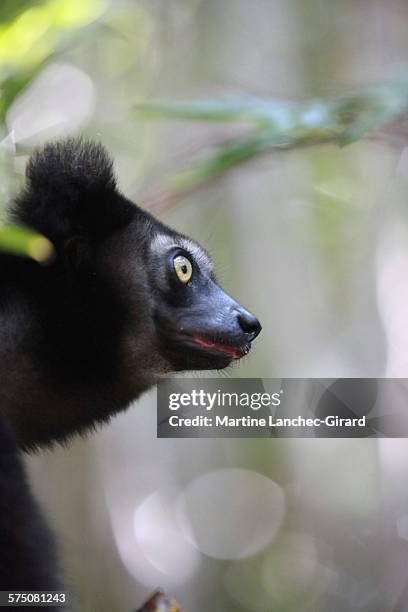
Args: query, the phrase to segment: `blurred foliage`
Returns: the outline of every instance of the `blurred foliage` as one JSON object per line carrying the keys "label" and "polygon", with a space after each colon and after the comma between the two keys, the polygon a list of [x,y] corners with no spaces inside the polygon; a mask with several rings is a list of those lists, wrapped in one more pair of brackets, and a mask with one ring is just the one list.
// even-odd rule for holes
{"label": "blurred foliage", "polygon": [[0,227],[0,248],[14,254],[29,257],[41,263],[49,261],[54,252],[54,248],[48,239],[25,227],[10,224]]}
{"label": "blurred foliage", "polygon": [[[404,76],[387,82],[371,86],[341,96],[296,102],[286,100],[251,98],[240,99],[155,102],[135,105],[133,111],[146,118],[159,118],[240,124],[247,128],[221,142],[203,147],[195,158],[173,176],[166,190],[164,199],[177,199],[206,183],[215,180],[240,164],[272,151],[330,142],[347,145],[393,123],[404,115],[408,108],[408,77]],[[68,3],[63,0],[7,0],[0,6],[0,122],[4,123],[8,108],[20,93],[49,61],[83,36],[84,27],[89,27],[103,11],[105,4],[103,0],[73,0]],[[0,249],[6,244],[0,241]]]}
{"label": "blurred foliage", "polygon": [[370,86],[338,97],[314,99],[309,101],[295,102],[271,99],[217,100],[205,100],[170,102],[154,102],[136,105],[133,110],[147,118],[159,118],[246,124],[249,128],[244,135],[240,134],[216,145],[214,150],[196,160],[173,177],[169,189],[173,197],[181,197],[186,193],[222,175],[242,162],[247,161],[267,152],[331,142],[344,146],[354,142],[401,119],[408,112],[408,77],[404,76],[384,83]]}
{"label": "blurred foliage", "polygon": [[[72,0],[68,3],[63,0],[47,0],[41,3],[35,2],[5,2],[0,9],[0,120],[4,121],[5,115],[9,106],[20,92],[42,68],[45,62],[50,60],[54,55],[68,44],[72,37],[78,35],[78,30],[94,21],[102,11],[103,5],[102,0],[88,0],[84,3],[80,0]],[[16,4],[20,8],[17,12]]]}
{"label": "blurred foliage", "polygon": [[[4,123],[8,109],[19,94],[41,70],[46,63],[75,39],[83,28],[93,22],[103,9],[104,4],[103,0],[72,0],[68,2],[61,0],[46,0],[42,2],[21,0],[6,0],[0,4],[0,122]],[[48,258],[53,250],[48,240],[25,229],[14,226],[0,228],[0,249],[42,261]]]}
{"label": "blurred foliage", "polygon": [[33,5],[32,0],[3,0],[0,7],[0,23],[8,22],[16,16],[22,13],[24,10]]}

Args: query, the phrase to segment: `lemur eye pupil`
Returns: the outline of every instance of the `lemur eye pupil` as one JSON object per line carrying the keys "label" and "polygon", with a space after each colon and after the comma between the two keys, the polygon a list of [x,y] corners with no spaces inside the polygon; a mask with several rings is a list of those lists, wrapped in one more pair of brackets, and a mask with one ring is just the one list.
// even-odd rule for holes
{"label": "lemur eye pupil", "polygon": [[174,259],[173,263],[175,272],[179,280],[184,284],[185,284],[191,279],[193,271],[191,262],[188,258],[182,255],[177,255]]}

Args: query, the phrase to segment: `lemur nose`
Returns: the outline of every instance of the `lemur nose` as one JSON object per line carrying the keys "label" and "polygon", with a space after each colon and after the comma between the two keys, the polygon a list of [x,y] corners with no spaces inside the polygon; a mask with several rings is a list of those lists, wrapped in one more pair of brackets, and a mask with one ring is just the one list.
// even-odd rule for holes
{"label": "lemur nose", "polygon": [[246,311],[238,312],[238,322],[243,332],[249,335],[251,341],[256,338],[261,331],[262,327],[258,319],[252,314]]}

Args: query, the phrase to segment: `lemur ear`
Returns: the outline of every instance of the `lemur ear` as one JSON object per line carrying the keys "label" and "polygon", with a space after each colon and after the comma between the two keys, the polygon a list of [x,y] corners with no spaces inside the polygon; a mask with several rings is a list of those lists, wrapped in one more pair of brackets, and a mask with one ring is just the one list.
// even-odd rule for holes
{"label": "lemur ear", "polygon": [[30,188],[36,191],[46,189],[56,190],[67,189],[80,194],[96,195],[102,191],[114,191],[116,187],[112,161],[104,147],[100,144],[80,138],[76,139],[71,139],[46,144],[43,149],[36,150],[32,155],[27,165],[26,172],[27,179]]}
{"label": "lemur ear", "polygon": [[130,203],[117,192],[112,162],[103,145],[81,139],[68,139],[64,141],[47,144],[43,149],[35,151],[28,162],[26,173],[27,182],[25,190],[14,205],[12,214],[17,221],[30,226],[47,236],[59,250],[74,236],[96,237],[113,231],[120,225],[124,223],[131,207]]}

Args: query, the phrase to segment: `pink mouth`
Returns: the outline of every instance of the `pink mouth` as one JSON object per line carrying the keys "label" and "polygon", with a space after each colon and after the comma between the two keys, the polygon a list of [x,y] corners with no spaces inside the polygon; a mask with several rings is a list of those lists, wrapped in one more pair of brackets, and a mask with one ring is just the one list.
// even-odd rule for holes
{"label": "pink mouth", "polygon": [[250,345],[245,345],[241,347],[232,347],[221,344],[218,344],[210,341],[205,338],[198,336],[192,336],[192,338],[198,345],[227,354],[229,356],[234,359],[240,359],[248,353],[250,349]]}

